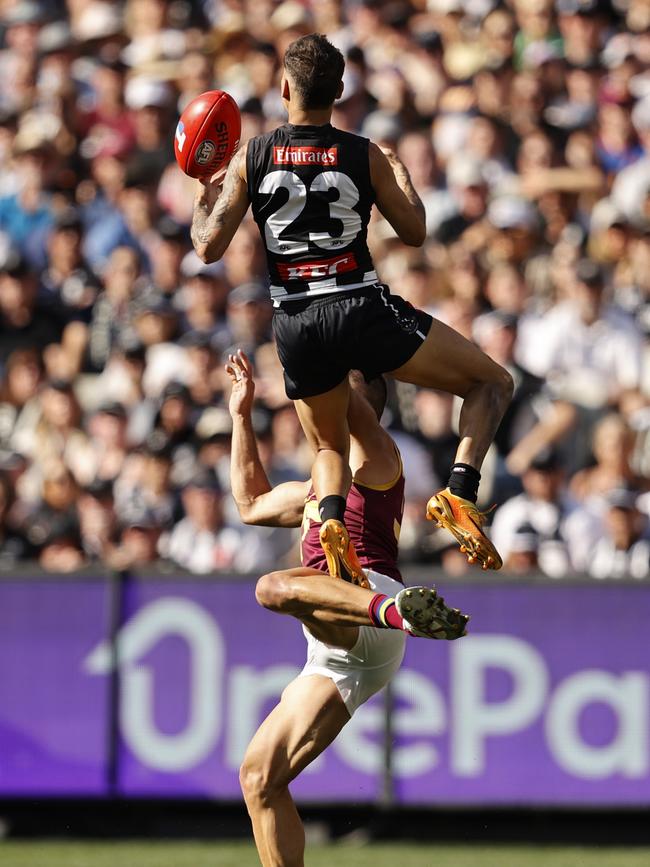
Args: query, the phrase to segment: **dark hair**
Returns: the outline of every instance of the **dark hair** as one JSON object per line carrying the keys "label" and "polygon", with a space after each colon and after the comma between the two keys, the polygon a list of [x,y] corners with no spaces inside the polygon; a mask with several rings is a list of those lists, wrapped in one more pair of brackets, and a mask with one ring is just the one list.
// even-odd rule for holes
{"label": "dark hair", "polygon": [[289,44],[284,57],[284,65],[291,78],[297,96],[304,109],[319,109],[331,107],[337,97],[344,70],[345,61],[340,51],[321,34],[311,34],[300,38]]}
{"label": "dark hair", "polygon": [[376,414],[378,419],[381,419],[387,400],[387,386],[385,378],[381,374],[369,380],[367,380],[362,372],[358,370],[351,370],[349,374],[349,379],[352,389],[358,393],[369,403]]}

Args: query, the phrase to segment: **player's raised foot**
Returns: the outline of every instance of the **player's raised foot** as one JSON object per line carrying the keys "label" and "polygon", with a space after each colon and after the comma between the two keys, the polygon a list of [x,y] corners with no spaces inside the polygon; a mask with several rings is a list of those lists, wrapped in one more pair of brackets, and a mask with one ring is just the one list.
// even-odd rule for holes
{"label": "player's raised foot", "polygon": [[490,569],[499,570],[502,566],[502,559],[494,546],[482,529],[488,513],[480,512],[475,503],[455,495],[447,488],[433,495],[427,504],[427,518],[436,522],[438,526],[446,529],[459,541],[461,551],[467,555],[468,562],[472,563],[479,562],[484,570]]}
{"label": "player's raised foot", "polygon": [[353,583],[365,588],[369,588],[369,583],[366,575],[358,559],[355,549],[351,542],[346,528],[340,521],[331,518],[323,522],[320,531],[320,538],[321,546],[325,554],[330,575]]}
{"label": "player's raised foot", "polygon": [[395,605],[399,614],[405,622],[412,635],[440,640],[455,640],[467,634],[467,625],[470,616],[461,613],[459,609],[450,608],[445,604],[444,599],[437,594],[435,588],[421,587],[408,587],[398,592],[395,598]]}

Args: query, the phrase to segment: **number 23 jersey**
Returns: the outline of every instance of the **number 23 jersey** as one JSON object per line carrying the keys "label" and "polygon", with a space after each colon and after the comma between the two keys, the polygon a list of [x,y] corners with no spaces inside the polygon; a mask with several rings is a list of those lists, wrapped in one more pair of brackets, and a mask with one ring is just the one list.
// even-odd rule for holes
{"label": "number 23 jersey", "polygon": [[302,299],[374,285],[377,278],[367,245],[367,227],[375,198],[370,177],[368,139],[336,129],[330,124],[319,126],[300,126],[286,124],[268,133],[252,138],[247,145],[247,184],[254,218],[257,223],[265,245],[271,282],[271,297],[275,300]]}

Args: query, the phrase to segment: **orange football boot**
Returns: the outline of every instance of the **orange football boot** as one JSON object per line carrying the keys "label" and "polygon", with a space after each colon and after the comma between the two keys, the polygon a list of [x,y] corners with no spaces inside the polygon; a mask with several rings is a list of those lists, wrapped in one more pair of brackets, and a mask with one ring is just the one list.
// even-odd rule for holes
{"label": "orange football boot", "polygon": [[480,562],[484,570],[490,569],[499,570],[502,566],[502,559],[494,546],[482,529],[488,513],[481,512],[473,502],[455,495],[447,488],[433,495],[427,504],[427,519],[436,521],[439,527],[445,527],[459,542],[461,552],[466,553],[469,563]]}
{"label": "orange football boot", "polygon": [[346,580],[365,588],[369,588],[369,583],[365,573],[358,559],[357,555],[346,528],[340,521],[331,518],[323,522],[320,531],[320,542],[326,557],[329,573],[333,577]]}

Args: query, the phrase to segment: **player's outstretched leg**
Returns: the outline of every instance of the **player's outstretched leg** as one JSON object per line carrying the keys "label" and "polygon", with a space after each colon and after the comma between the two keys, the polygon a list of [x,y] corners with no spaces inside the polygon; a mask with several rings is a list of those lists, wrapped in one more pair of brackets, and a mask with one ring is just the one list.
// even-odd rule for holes
{"label": "player's outstretched leg", "polygon": [[347,376],[345,380],[326,393],[295,401],[296,410],[308,441],[316,453],[312,469],[312,480],[317,499],[322,526],[320,532],[321,545],[325,554],[330,575],[367,587],[367,582],[344,523],[346,500],[352,481],[352,476],[349,464],[349,447],[350,437],[347,416],[350,394],[350,386]]}
{"label": "player's outstretched leg", "polygon": [[264,721],[254,736],[246,752],[240,771],[240,784],[252,823],[255,841],[263,867],[304,867],[305,836],[303,826],[288,788],[290,782],[334,740],[350,717],[335,683],[319,674],[295,679],[284,691],[280,702]]}
{"label": "player's outstretched leg", "polygon": [[256,587],[256,599],[263,607],[276,612],[291,615],[305,623],[315,636],[329,644],[349,649],[355,644],[357,635],[350,627],[363,626],[401,630],[420,637],[442,640],[454,640],[464,635],[469,617],[456,609],[449,608],[433,588],[411,587],[402,590],[394,597],[376,591],[334,581],[316,570],[300,567],[267,574],[260,578]]}
{"label": "player's outstretched leg", "polygon": [[475,507],[482,463],[512,396],[513,382],[509,373],[461,335],[435,319],[424,342],[406,364],[391,373],[395,378],[420,386],[443,390],[464,398],[459,423],[460,442],[447,488],[437,494],[429,501],[428,514],[451,532],[461,545],[471,562],[478,560],[484,568],[500,569],[502,559],[483,531],[484,516]]}

